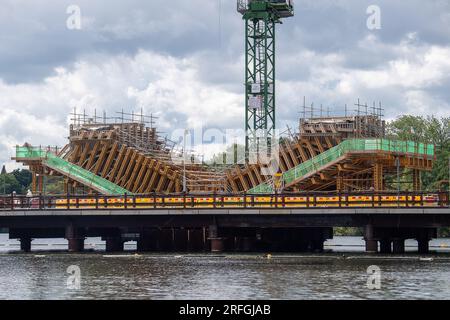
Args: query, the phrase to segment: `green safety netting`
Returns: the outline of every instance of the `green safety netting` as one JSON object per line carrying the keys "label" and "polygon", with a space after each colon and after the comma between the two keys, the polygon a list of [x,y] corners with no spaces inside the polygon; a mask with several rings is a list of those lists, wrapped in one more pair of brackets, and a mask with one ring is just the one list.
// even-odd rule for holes
{"label": "green safety netting", "polygon": [[[349,139],[351,140],[346,140],[340,144],[283,173],[282,180],[285,185],[289,184],[306,175],[316,171],[322,167],[338,159],[348,152],[363,151],[383,151],[404,154],[410,153],[430,157],[434,157],[434,145],[407,141],[397,141],[385,139]],[[248,193],[253,193],[257,194],[264,193],[272,193],[273,189],[271,185],[264,183],[248,191]]]}
{"label": "green safety netting", "polygon": [[90,187],[104,194],[111,195],[131,194],[129,191],[91,172],[69,162],[44,149],[37,147],[16,147],[16,159],[39,159],[47,166],[70,177],[88,187]]}

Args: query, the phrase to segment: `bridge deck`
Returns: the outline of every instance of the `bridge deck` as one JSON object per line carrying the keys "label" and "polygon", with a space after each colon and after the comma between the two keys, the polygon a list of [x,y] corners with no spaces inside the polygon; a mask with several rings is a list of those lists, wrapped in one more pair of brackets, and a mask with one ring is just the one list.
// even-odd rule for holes
{"label": "bridge deck", "polygon": [[184,216],[207,215],[232,215],[239,216],[250,215],[273,216],[298,215],[314,216],[321,215],[428,215],[441,214],[446,215],[450,215],[450,208],[446,207],[440,208],[309,208],[287,209],[265,208],[267,209],[230,209],[222,208],[210,209],[206,208],[202,209],[146,209],[99,209],[95,210],[89,209],[45,209],[41,210],[31,209],[6,210],[0,211],[0,217],[36,217],[45,216],[49,217],[66,216]]}

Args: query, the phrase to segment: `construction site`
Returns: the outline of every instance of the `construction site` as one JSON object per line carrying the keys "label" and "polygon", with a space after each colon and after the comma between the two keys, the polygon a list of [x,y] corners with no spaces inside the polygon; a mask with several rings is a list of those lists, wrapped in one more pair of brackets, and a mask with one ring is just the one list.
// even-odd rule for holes
{"label": "construction site", "polygon": [[[186,195],[200,197],[207,195],[222,196],[231,195],[298,195],[319,192],[331,195],[338,195],[365,192],[375,194],[400,191],[400,179],[412,186],[409,192],[422,192],[421,177],[422,172],[432,170],[435,157],[434,146],[418,141],[401,141],[389,139],[386,135],[386,127],[381,106],[371,107],[358,101],[354,110],[337,115],[304,104],[299,116],[297,128],[286,130],[282,136],[275,136],[276,122],[276,109],[285,106],[275,106],[275,27],[281,20],[295,15],[292,1],[238,0],[238,12],[243,16],[246,31],[245,44],[245,105],[242,109],[245,114],[246,152],[244,161],[227,164],[206,163],[181,146],[162,136],[158,131],[155,118],[129,110],[114,117],[80,114],[75,109],[72,115],[67,144],[63,148],[36,146],[28,143],[17,147],[14,160],[28,167],[32,173],[32,194],[37,195],[45,194],[45,176],[57,176],[64,180],[64,188],[60,194],[67,197],[77,195],[97,197],[102,196],[126,197],[152,195]],[[272,164],[257,160],[250,161],[252,150],[259,150],[260,141],[271,141],[269,150],[276,150],[276,170],[270,175],[265,173]],[[331,237],[329,228],[320,228],[315,231],[304,227],[303,240],[317,233],[320,244],[314,248],[323,248],[323,240]],[[216,240],[220,239],[212,227],[209,239]],[[222,248],[223,244],[212,241],[213,248]],[[256,236],[245,233],[246,239]],[[294,238],[295,229],[290,231]],[[268,233],[276,239],[275,233]]]}
{"label": "construction site", "polygon": [[[421,191],[420,175],[422,171],[432,170],[434,155],[432,146],[413,142],[392,141],[385,138],[385,124],[381,117],[374,114],[336,117],[326,116],[300,119],[298,132],[281,137],[278,147],[278,161],[279,172],[274,176],[261,174],[267,164],[255,163],[233,164],[229,165],[198,163],[196,156],[184,154],[184,149],[177,149],[175,143],[159,136],[155,127],[146,125],[145,121],[117,118],[112,123],[95,121],[88,116],[75,114],[67,145],[61,148],[23,146],[17,148],[16,160],[29,167],[33,175],[32,194],[44,194],[44,176],[60,176],[64,178],[64,188],[60,194],[88,194],[123,195],[159,193],[164,194],[186,193],[197,194],[283,193],[309,191],[330,191],[339,192],[362,191],[396,191],[386,184],[386,178],[408,174],[414,191]],[[134,117],[141,119],[142,115]]]}

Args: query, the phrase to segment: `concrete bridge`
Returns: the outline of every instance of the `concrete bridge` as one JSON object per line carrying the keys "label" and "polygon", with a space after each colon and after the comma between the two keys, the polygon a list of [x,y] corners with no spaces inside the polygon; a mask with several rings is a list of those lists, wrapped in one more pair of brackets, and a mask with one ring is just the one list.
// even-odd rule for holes
{"label": "concrete bridge", "polygon": [[252,198],[254,205],[240,203],[240,207],[233,208],[227,207],[222,202],[195,207],[182,206],[176,207],[170,204],[159,204],[151,208],[137,208],[135,198],[127,207],[107,204],[99,206],[98,201],[90,207],[81,208],[81,198],[76,198],[75,205],[68,203],[68,208],[57,206],[55,199],[41,197],[37,206],[30,205],[30,201],[16,200],[0,208],[0,228],[8,228],[10,238],[20,240],[22,250],[26,252],[31,250],[32,240],[36,238],[67,238],[70,252],[83,251],[85,237],[102,237],[106,242],[107,252],[122,252],[124,241],[137,240],[137,250],[143,252],[161,251],[194,252],[210,251],[215,252],[229,251],[248,252],[254,251],[269,252],[322,252],[324,241],[333,238],[333,227],[363,227],[367,252],[398,253],[405,252],[405,239],[417,239],[419,253],[427,253],[429,249],[429,241],[437,236],[437,228],[450,226],[450,210],[448,197],[438,197],[436,203],[421,204],[423,199],[417,200],[415,204],[398,201],[396,208],[392,203],[381,203],[369,202],[370,206],[365,202],[352,204],[357,207],[343,206],[337,207],[336,203],[325,203],[310,207],[293,203],[279,207],[279,203],[259,202]]}

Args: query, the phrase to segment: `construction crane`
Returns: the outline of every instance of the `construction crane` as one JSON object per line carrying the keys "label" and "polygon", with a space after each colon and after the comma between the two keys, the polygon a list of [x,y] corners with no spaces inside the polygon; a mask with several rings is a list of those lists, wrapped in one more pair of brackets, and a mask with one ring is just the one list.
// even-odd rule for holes
{"label": "construction crane", "polygon": [[276,23],[281,23],[282,19],[294,16],[294,6],[292,0],[237,0],[237,11],[242,14],[245,21],[245,93],[246,117],[245,121],[246,141],[246,161],[248,162],[251,154],[258,154],[264,150],[270,153],[270,149],[275,133],[275,123],[276,119],[275,108],[275,29]]}

